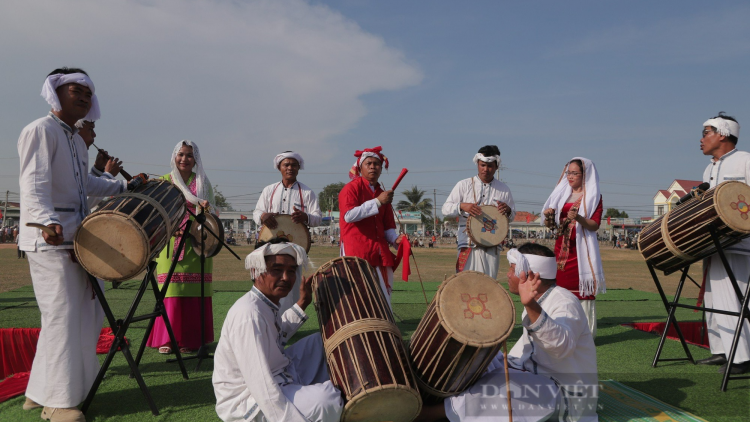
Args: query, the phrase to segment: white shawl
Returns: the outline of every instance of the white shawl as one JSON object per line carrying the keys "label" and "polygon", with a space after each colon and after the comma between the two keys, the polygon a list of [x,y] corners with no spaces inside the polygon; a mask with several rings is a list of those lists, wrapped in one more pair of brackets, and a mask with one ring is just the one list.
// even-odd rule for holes
{"label": "white shawl", "polygon": [[[607,292],[596,232],[584,229],[580,224],[576,222],[576,238],[579,281],[579,292],[582,297]],[[581,157],[575,157],[569,161],[578,159],[584,163],[583,199],[578,212],[586,218],[591,219],[599,203],[601,197],[598,174],[595,165],[591,160]],[[556,217],[555,221],[559,223],[561,210],[572,193],[572,189],[565,176],[569,162],[565,166],[557,185],[543,206],[542,212],[549,208],[555,209]]]}
{"label": "white shawl", "polygon": [[[198,146],[194,142],[187,140],[181,140],[174,148],[171,159],[171,175],[172,181],[182,192],[185,196],[186,200],[198,207],[202,200],[208,200],[213,212],[218,215],[219,211],[215,206],[215,198],[213,194],[209,180],[205,174]],[[183,145],[192,147],[195,164],[193,170],[196,180],[196,190],[197,196],[192,194],[182,178],[176,164],[176,160],[177,154]]]}

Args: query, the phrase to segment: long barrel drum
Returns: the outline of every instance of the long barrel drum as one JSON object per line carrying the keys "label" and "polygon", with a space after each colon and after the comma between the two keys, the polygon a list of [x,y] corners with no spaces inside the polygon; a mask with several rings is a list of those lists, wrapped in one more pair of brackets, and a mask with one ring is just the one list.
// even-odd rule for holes
{"label": "long barrel drum", "polygon": [[720,184],[666,213],[644,228],[639,236],[638,247],[645,260],[656,268],[668,274],[716,253],[716,248],[710,234],[709,226],[714,225],[723,248],[731,246],[750,236],[750,186],[742,182],[731,181]]}

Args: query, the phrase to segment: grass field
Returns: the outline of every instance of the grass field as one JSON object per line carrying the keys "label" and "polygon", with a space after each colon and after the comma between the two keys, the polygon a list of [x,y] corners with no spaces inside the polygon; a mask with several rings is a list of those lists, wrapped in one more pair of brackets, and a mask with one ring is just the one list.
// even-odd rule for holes
{"label": "grass field", "polygon": [[[750,380],[731,381],[727,393],[719,392],[721,377],[714,367],[696,366],[683,362],[669,362],[650,368],[659,337],[626,328],[619,324],[630,322],[665,321],[666,314],[646,267],[637,251],[603,249],[602,254],[609,292],[599,297],[597,306],[599,329],[596,341],[600,379],[613,379],[711,421],[750,421]],[[218,420],[213,409],[214,397],[211,382],[212,361],[208,360],[196,372],[194,360],[188,364],[190,380],[183,380],[176,365],[168,363],[155,350],[147,350],[141,365],[143,376],[161,412],[160,416],[153,418],[135,382],[128,377],[129,371],[123,357],[117,355],[89,411],[88,420],[138,421],[145,420],[175,421],[190,420]],[[39,327],[40,319],[29,277],[27,261],[16,259],[15,249],[0,249],[0,327]],[[231,305],[252,286],[242,263],[223,251],[214,261],[215,294],[213,299],[215,332],[218,337],[224,316]],[[418,279],[413,270],[413,282],[396,282],[393,300],[397,322],[406,339],[412,335],[426,308]],[[417,263],[430,299],[441,281],[454,272],[455,248],[416,249]],[[115,290],[107,289],[107,295],[116,317],[124,316],[133,299],[138,282],[130,281]],[[23,396],[0,404],[0,421],[39,421],[39,410],[24,412],[21,408]],[[317,266],[338,255],[338,249],[327,247],[313,247],[310,256]],[[139,347],[147,322],[131,325],[128,335],[134,349]],[[318,332],[314,308],[309,307],[311,317],[294,338]],[[679,342],[669,341],[662,357],[683,357]],[[676,275],[662,278],[667,294],[673,294],[677,281]],[[681,309],[677,316],[681,321],[700,320],[700,314]],[[139,309],[141,314],[150,311],[154,300],[147,294]],[[689,346],[696,359],[710,355],[707,350]],[[698,288],[689,285],[683,297],[697,297]],[[522,333],[518,324],[508,342],[510,347]],[[504,278],[508,262],[501,262],[501,284],[506,285]],[[690,272],[694,279],[700,280],[700,264]],[[252,249],[240,246],[237,251],[242,258]],[[522,308],[516,298],[516,308],[519,319]]]}

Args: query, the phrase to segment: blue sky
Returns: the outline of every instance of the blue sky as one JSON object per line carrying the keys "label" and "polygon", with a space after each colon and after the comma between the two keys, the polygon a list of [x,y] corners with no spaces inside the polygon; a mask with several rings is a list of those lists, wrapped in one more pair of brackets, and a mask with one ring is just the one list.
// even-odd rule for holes
{"label": "blue sky", "polygon": [[[437,191],[438,210],[456,181],[475,174],[471,156],[484,144],[498,144],[505,168],[500,177],[509,184],[520,210],[538,212],[568,159],[580,155],[594,160],[600,173],[605,206],[626,210],[632,216],[651,215],[653,195],[676,178],[699,179],[708,161],[698,148],[702,122],[722,110],[738,118],[741,125],[750,121],[749,92],[750,6],[742,2],[664,2],[332,1],[198,1],[184,4],[175,0],[108,3],[73,0],[64,8],[49,1],[10,1],[0,6],[0,44],[5,78],[16,82],[0,87],[0,130],[4,147],[0,153],[0,189],[18,192],[16,140],[23,126],[46,112],[47,106],[38,95],[45,73],[62,64],[82,66],[90,72],[103,106],[97,143],[122,157],[129,172],[166,173],[172,146],[183,137],[199,143],[209,178],[242,210],[251,210],[262,187],[279,179],[270,162],[277,151],[299,149],[308,161],[300,179],[317,191],[330,182],[345,181],[354,150],[381,144],[393,167],[382,179],[389,186],[402,166],[411,169],[402,185]],[[44,32],[23,26],[25,19],[42,19]],[[91,24],[75,30],[62,23],[74,18]],[[48,43],[50,37],[71,42],[66,52],[61,41]]]}

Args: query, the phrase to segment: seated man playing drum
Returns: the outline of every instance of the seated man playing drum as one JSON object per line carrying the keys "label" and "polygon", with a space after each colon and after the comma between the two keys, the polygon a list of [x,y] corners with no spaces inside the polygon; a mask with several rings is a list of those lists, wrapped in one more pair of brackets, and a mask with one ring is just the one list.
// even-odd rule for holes
{"label": "seated man playing drum", "polygon": [[304,249],[297,245],[278,239],[273,239],[248,255],[245,264],[255,281],[253,288],[231,307],[224,322],[214,359],[214,371],[212,379],[217,400],[216,412],[223,421],[245,420],[256,421],[307,421],[338,422],[343,408],[340,391],[333,386],[328,374],[321,337],[317,334],[305,337],[287,349],[283,349],[289,339],[308,318],[304,311],[312,299],[311,278],[306,278],[300,286],[300,300],[282,315],[279,310],[280,300],[288,295],[309,261]]}
{"label": "seated man playing drum", "polygon": [[459,217],[458,244],[458,255],[456,267],[456,272],[467,270],[479,271],[493,278],[497,278],[499,262],[499,247],[486,248],[478,247],[471,240],[466,232],[467,218],[471,216],[478,216],[482,214],[480,206],[487,205],[496,205],[500,212],[508,216],[509,222],[513,220],[515,213],[515,205],[510,190],[506,184],[494,178],[494,174],[500,165],[500,151],[496,145],[488,145],[479,149],[473,160],[477,165],[478,175],[461,181],[454,187],[442,208],[442,212],[445,217]]}
{"label": "seated man playing drum", "polygon": [[[316,227],[320,225],[322,217],[317,197],[311,189],[296,179],[300,170],[304,170],[304,160],[300,154],[292,151],[286,151],[275,156],[273,162],[274,168],[281,173],[282,181],[266,186],[263,190],[257,202],[253,215],[253,219],[258,226],[264,225],[271,229],[275,229],[278,224],[274,216],[281,215],[289,215],[294,223],[303,224],[308,227]],[[300,280],[298,280],[289,296],[282,300],[280,309],[282,313],[293,306],[299,299],[299,288]]]}
{"label": "seated man playing drum", "polygon": [[[522,316],[523,334],[508,355],[509,374],[512,393],[511,398],[514,420],[534,421],[555,420],[597,421],[598,374],[595,345],[580,301],[570,291],[555,286],[556,264],[554,252],[542,245],[527,243],[516,249],[509,250],[507,255],[510,266],[507,276],[510,292],[519,295],[524,308]],[[494,360],[483,377],[467,391],[446,400],[442,405],[424,407],[420,420],[429,421],[445,417],[452,421],[471,421],[489,417],[508,417],[504,406],[507,400],[503,357],[501,352]]]}

